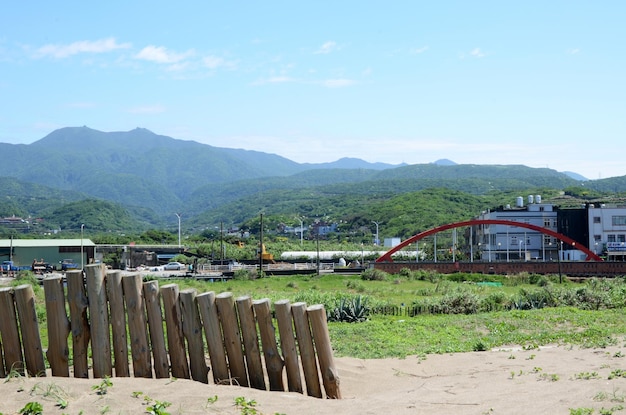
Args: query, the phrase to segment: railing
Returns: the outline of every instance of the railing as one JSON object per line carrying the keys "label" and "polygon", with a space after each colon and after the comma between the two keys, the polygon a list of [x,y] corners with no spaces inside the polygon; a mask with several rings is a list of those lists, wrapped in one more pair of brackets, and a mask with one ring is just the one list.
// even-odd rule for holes
{"label": "railing", "polygon": [[[73,362],[73,376],[79,378],[125,377],[130,376],[129,355],[133,377],[184,378],[209,383],[209,365],[214,383],[246,386],[266,390],[268,381],[270,390],[285,391],[284,378],[289,391],[303,393],[303,378],[308,396],[323,398],[322,384],[327,398],[340,398],[339,378],[334,365],[324,307],[320,304],[307,307],[305,303],[290,304],[286,299],[273,304],[279,331],[280,347],[277,343],[269,299],[253,300],[248,296],[235,298],[228,292],[218,294],[207,292],[199,294],[193,289],[180,290],[176,284],[159,285],[157,280],[143,282],[139,274],[123,275],[120,270],[109,271],[101,264],[86,265],[85,278],[81,271],[67,271],[65,284],[61,277],[50,277],[43,280],[47,316],[48,346],[45,355],[53,376],[70,376],[69,360]],[[46,376],[46,367],[35,307],[33,287],[27,284],[12,288],[0,288],[0,330],[2,354],[0,361],[0,377],[13,370],[25,371],[32,376]],[[72,347],[67,346],[70,335]]]}

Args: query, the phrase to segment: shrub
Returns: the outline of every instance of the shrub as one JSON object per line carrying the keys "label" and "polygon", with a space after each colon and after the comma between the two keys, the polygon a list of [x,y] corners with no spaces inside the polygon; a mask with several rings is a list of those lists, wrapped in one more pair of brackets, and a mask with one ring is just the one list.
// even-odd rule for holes
{"label": "shrub", "polygon": [[360,296],[352,298],[342,297],[338,306],[331,311],[326,312],[328,321],[337,322],[348,322],[353,323],[366,321],[370,313],[370,307],[369,309],[367,298]]}
{"label": "shrub", "polygon": [[365,270],[361,275],[361,279],[363,280],[376,281],[382,281],[386,280],[389,274],[383,271],[373,268],[372,268]]}

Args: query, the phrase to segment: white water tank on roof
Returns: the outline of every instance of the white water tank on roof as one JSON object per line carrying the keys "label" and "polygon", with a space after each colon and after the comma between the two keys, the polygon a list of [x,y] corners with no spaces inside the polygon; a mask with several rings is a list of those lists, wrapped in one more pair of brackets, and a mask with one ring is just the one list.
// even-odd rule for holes
{"label": "white water tank on roof", "polygon": [[524,206],[523,197],[519,196],[516,199],[516,207],[522,207]]}
{"label": "white water tank on roof", "polygon": [[532,195],[528,195],[528,204],[533,204],[534,202],[534,196]]}
{"label": "white water tank on roof", "polygon": [[539,204],[541,203],[541,195],[536,195],[535,198],[535,202]]}

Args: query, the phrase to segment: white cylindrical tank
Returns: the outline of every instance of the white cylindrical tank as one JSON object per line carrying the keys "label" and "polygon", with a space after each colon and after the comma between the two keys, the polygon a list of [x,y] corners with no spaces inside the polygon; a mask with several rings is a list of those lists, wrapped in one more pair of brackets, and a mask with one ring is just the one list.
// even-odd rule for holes
{"label": "white cylindrical tank", "polygon": [[541,195],[536,195],[535,198],[535,202],[539,204],[541,203]]}
{"label": "white cylindrical tank", "polygon": [[523,207],[524,205],[523,197],[519,196],[516,199],[516,207]]}
{"label": "white cylindrical tank", "polygon": [[532,195],[528,195],[528,204],[533,204],[534,202],[534,196]]}

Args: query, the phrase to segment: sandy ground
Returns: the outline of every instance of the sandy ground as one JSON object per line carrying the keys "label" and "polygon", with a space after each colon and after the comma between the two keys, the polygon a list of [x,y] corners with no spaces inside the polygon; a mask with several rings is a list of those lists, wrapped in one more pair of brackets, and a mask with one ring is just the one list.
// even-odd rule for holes
{"label": "sandy ground", "polygon": [[[37,401],[43,405],[45,414],[145,414],[149,406],[145,397],[172,404],[166,410],[172,414],[246,414],[235,405],[235,398],[240,397],[256,401],[255,408],[258,414],[546,414],[569,414],[573,408],[593,408],[598,415],[601,408],[614,410],[617,414],[626,412],[620,405],[626,405],[626,377],[609,378],[611,374],[626,373],[626,348],[622,345],[603,349],[585,349],[554,346],[531,350],[524,350],[514,347],[482,352],[436,355],[398,359],[365,360],[350,358],[335,358],[339,374],[342,400],[318,399],[295,393],[262,391],[244,387],[204,384],[188,380],[160,379],[113,378],[106,394],[98,395],[93,388],[102,382],[98,379],[55,378],[51,377],[14,379],[0,384],[0,413],[17,414],[28,402]],[[62,396],[69,403],[65,410],[56,406],[58,396]],[[217,399],[213,404],[208,401],[215,395]],[[138,398],[132,392],[142,392]]]}

